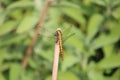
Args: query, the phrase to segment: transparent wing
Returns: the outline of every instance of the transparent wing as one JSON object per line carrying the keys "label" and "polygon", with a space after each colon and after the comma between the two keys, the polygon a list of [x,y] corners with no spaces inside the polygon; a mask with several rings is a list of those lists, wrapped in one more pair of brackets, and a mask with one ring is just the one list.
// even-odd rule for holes
{"label": "transparent wing", "polygon": [[[40,31],[39,37],[37,38],[42,38],[40,37],[41,35],[43,39],[46,40],[52,40],[50,39],[54,40],[55,39],[55,35],[56,31],[55,29],[47,28],[42,27]],[[72,32],[71,31],[72,27],[71,29],[72,26],[67,27],[62,25],[63,24],[59,24],[59,25],[62,30],[62,37],[63,43],[76,34]]]}
{"label": "transparent wing", "polygon": [[63,43],[71,37],[75,35],[75,33],[72,33],[65,38],[63,38]]}

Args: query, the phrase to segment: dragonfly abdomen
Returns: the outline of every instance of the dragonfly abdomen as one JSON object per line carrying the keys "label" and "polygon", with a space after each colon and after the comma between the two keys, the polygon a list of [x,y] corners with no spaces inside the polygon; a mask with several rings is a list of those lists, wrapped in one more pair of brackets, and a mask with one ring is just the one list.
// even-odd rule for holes
{"label": "dragonfly abdomen", "polygon": [[61,58],[62,56],[62,61],[64,56],[63,53],[62,40],[62,34],[61,30],[57,30],[57,38],[58,40],[57,41],[59,42],[60,54]]}

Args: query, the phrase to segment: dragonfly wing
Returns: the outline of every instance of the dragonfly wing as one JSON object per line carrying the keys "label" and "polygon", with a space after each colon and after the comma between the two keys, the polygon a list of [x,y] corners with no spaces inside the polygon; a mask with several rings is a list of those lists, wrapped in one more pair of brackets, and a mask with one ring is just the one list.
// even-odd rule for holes
{"label": "dragonfly wing", "polygon": [[65,38],[64,40],[63,38],[63,43],[71,37],[75,35],[75,33],[72,33],[66,37]]}

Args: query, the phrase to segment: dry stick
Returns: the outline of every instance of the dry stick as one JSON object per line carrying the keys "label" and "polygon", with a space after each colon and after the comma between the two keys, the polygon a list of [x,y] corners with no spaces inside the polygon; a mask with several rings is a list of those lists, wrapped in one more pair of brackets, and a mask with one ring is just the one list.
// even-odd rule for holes
{"label": "dry stick", "polygon": [[59,57],[59,52],[60,54],[59,47],[59,43],[55,43],[54,58],[53,68],[52,75],[52,80],[57,80],[58,67]]}
{"label": "dry stick", "polygon": [[[59,39],[57,35],[56,34],[56,39],[54,51],[54,58],[53,67],[52,76],[52,80],[57,80],[58,67],[59,59],[60,52],[59,41],[58,42]],[[59,29],[60,31],[60,28],[56,29],[58,30]]]}
{"label": "dry stick", "polygon": [[47,0],[47,2],[44,9],[42,13],[38,24],[36,28],[35,33],[29,46],[27,50],[26,55],[22,63],[23,68],[25,69],[27,67],[29,56],[31,55],[33,47],[37,39],[37,38],[40,28],[41,27],[46,15],[48,11],[48,8],[52,1],[53,0]]}

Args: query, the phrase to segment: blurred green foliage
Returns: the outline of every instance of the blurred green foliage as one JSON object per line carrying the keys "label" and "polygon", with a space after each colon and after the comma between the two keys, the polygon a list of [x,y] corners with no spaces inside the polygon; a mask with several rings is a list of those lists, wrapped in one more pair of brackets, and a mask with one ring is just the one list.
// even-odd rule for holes
{"label": "blurred green foliage", "polygon": [[24,60],[25,53],[30,43],[35,30],[35,26],[37,25],[39,18],[44,7],[46,0],[0,0],[0,80],[51,80],[53,60],[54,46],[54,37],[51,37],[58,27],[61,27],[64,33],[63,34],[64,37],[71,33],[75,33],[75,35],[68,39],[64,44],[64,61],[60,61],[59,69],[58,80],[120,80],[120,23],[120,0],[55,0],[50,7],[45,21],[40,31],[39,37],[35,45],[31,57],[30,55],[28,66],[26,70],[23,70],[21,65],[23,58]]}

